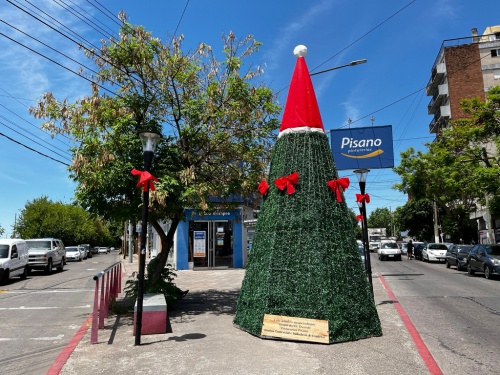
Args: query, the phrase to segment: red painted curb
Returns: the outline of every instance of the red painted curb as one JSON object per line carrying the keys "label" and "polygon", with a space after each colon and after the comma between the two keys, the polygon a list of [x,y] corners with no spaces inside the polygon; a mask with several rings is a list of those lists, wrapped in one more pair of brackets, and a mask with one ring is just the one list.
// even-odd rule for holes
{"label": "red painted curb", "polygon": [[382,275],[380,273],[378,277],[386,290],[389,297],[392,301],[401,318],[414,342],[420,355],[428,369],[431,375],[443,375],[443,373],[439,366],[428,349],[411,320],[397,299]]}
{"label": "red painted curb", "polygon": [[46,375],[58,375],[62,369],[62,368],[78,344],[85,334],[91,324],[92,320],[92,313],[82,325],[77,332],[66,346],[61,352],[58,356],[53,364],[46,373]]}

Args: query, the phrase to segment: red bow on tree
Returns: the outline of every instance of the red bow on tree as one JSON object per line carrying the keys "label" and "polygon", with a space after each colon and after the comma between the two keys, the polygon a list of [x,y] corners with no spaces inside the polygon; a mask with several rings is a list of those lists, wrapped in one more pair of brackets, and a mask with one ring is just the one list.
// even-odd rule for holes
{"label": "red bow on tree", "polygon": [[261,195],[263,195],[267,194],[269,187],[267,182],[265,181],[267,180],[263,180],[259,183],[258,188],[258,189]]}
{"label": "red bow on tree", "polygon": [[335,191],[337,198],[338,202],[342,202],[342,200],[341,193],[345,191],[348,187],[350,183],[350,181],[348,178],[344,177],[345,178],[341,178],[333,180],[328,181],[327,184],[334,193]]}
{"label": "red bow on tree", "polygon": [[356,218],[358,221],[363,221],[364,220],[364,216],[360,214],[361,215],[357,215]]}
{"label": "red bow on tree", "polygon": [[356,194],[356,202],[361,202],[365,201],[366,203],[370,203],[370,198],[368,194]]}
{"label": "red bow on tree", "polygon": [[287,194],[293,194],[295,191],[294,184],[295,186],[298,182],[298,178],[299,178],[298,172],[294,172],[290,174],[291,175],[281,177],[275,180],[274,182],[278,189],[282,191],[286,188]]}
{"label": "red bow on tree", "polygon": [[139,181],[137,185],[139,188],[142,184],[143,190],[146,193],[148,186],[153,192],[155,189],[154,185],[153,181],[154,181],[158,182],[159,180],[148,172],[146,171],[140,171],[134,168],[131,172],[132,175],[138,175],[140,176]]}

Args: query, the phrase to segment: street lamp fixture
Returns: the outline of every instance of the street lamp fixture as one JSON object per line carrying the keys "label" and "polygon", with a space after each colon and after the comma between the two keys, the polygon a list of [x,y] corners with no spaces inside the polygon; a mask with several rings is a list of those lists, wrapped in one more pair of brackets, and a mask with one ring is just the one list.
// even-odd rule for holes
{"label": "street lamp fixture", "polygon": [[[357,202],[361,209],[361,214],[363,217],[363,223],[362,227],[364,243],[365,263],[365,267],[368,277],[371,289],[373,296],[373,290],[372,275],[370,255],[369,246],[369,241],[367,224],[366,203],[364,198],[361,202]],[[366,180],[368,174],[370,170],[368,169],[358,169],[354,171],[358,179],[361,194],[364,195],[365,194]]]}
{"label": "street lamp fixture", "polygon": [[[140,251],[139,258],[138,290],[137,301],[136,321],[135,328],[135,345],[141,345],[142,318],[143,312],[144,286],[146,254],[146,241],[148,217],[149,195],[149,183],[144,184],[143,195],[142,218]],[[144,172],[150,172],[153,156],[157,145],[161,138],[161,134],[150,131],[142,131],[138,133],[142,143],[144,158]]]}
{"label": "street lamp fixture", "polygon": [[324,70],[310,74],[310,76],[312,76],[324,73],[330,71],[335,70],[346,67],[351,66],[363,64],[367,62],[367,60],[365,59],[361,59],[359,60],[354,60],[346,64],[338,66]]}

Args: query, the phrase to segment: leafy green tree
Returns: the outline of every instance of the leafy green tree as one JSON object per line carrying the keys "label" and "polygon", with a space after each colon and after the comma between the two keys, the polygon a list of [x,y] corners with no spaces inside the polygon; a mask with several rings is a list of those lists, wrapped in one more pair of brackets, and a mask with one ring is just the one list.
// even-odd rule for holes
{"label": "leafy green tree", "polygon": [[[220,205],[242,204],[234,198],[251,196],[265,173],[271,144],[275,141],[275,131],[279,125],[277,117],[280,110],[273,92],[256,79],[262,72],[261,67],[243,64],[261,45],[250,36],[240,40],[232,33],[223,37],[222,56],[220,60],[210,45],[201,43],[195,51],[185,52],[181,49],[183,36],[174,39],[172,43],[164,44],[141,27],[128,24],[123,14],[119,40],[111,39],[103,43],[99,51],[85,50],[86,55],[97,65],[97,74],[90,76],[92,82],[90,95],[71,103],[57,100],[50,92],[30,112],[35,116],[46,120],[44,127],[55,133],[67,133],[76,140],[70,172],[77,185],[76,198],[83,207],[102,218],[122,221],[140,216],[142,191],[136,187],[137,179],[129,173],[133,168],[142,169],[144,155],[136,132],[144,130],[156,131],[163,134],[163,141],[158,145],[150,173],[160,179],[150,197],[149,220],[161,239],[162,249],[156,266],[148,277],[160,278],[173,242],[178,223],[184,219],[184,207],[190,207],[202,212],[213,211],[216,205],[210,197],[217,197]],[[158,223],[166,219],[170,220],[169,232],[165,234]],[[116,94],[110,96],[105,88],[115,90]]]}
{"label": "leafy green tree", "polygon": [[389,237],[394,236],[393,231],[393,219],[392,214],[390,210],[386,208],[378,208],[371,212],[371,213],[367,219],[368,228],[386,228],[386,235]]}
{"label": "leafy green tree", "polygon": [[425,199],[414,199],[409,201],[397,211],[398,220],[401,227],[408,231],[409,236],[421,241],[428,241],[434,238],[433,215],[433,203],[431,200]]}
{"label": "leafy green tree", "polygon": [[[462,238],[475,238],[474,223],[469,220],[468,213],[474,210],[478,201],[484,205],[486,194],[494,196],[500,194],[500,159],[497,151],[499,146],[500,124],[498,113],[500,106],[500,88],[496,87],[489,91],[486,102],[476,98],[463,100],[461,106],[469,117],[452,121],[450,126],[442,131],[436,141],[429,144],[427,153],[416,152],[411,148],[401,154],[402,158],[401,164],[393,170],[401,176],[402,181],[394,187],[408,194],[410,199],[426,199],[436,203],[438,208],[439,222],[444,233],[450,235],[455,242]],[[496,199],[492,198],[490,209],[495,210]]]}
{"label": "leafy green tree", "polygon": [[79,206],[52,201],[45,196],[42,196],[26,203],[25,207],[21,211],[18,219],[14,227],[14,231],[22,238],[34,238],[53,237],[60,238],[67,245],[75,245],[81,243],[108,243],[111,239],[107,228],[100,219],[93,218]]}
{"label": "leafy green tree", "polygon": [[3,235],[5,231],[3,227],[0,225],[0,236],[2,236]]}

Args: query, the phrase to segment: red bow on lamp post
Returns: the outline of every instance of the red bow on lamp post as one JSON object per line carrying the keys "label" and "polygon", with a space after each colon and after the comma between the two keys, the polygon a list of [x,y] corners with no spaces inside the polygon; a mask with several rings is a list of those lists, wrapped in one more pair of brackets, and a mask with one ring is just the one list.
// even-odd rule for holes
{"label": "red bow on lamp post", "polygon": [[261,195],[266,195],[268,191],[269,187],[267,181],[265,180],[263,180],[259,183],[258,188],[258,189]]}
{"label": "red bow on lamp post", "polygon": [[278,189],[282,191],[286,188],[287,194],[293,194],[295,191],[294,184],[295,186],[298,182],[299,177],[298,172],[294,172],[290,174],[291,175],[281,177],[275,180],[274,182]]}
{"label": "red bow on lamp post", "polygon": [[342,202],[342,200],[341,193],[342,193],[349,187],[350,181],[348,178],[344,177],[345,178],[341,178],[333,180],[328,181],[327,184],[334,193],[335,191],[337,198],[338,202]]}
{"label": "red bow on lamp post", "polygon": [[360,214],[361,215],[357,215],[356,218],[358,221],[363,222],[364,218],[364,216]]}
{"label": "red bow on lamp post", "polygon": [[134,168],[131,172],[132,175],[140,175],[138,184],[137,182],[137,187],[143,186],[143,191],[146,192],[149,186],[150,190],[155,191],[154,183],[152,182],[158,182],[159,180],[148,172],[146,171],[140,171]]}
{"label": "red bow on lamp post", "polygon": [[368,194],[356,194],[356,202],[361,202],[370,203],[370,198]]}

